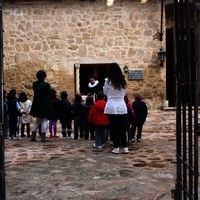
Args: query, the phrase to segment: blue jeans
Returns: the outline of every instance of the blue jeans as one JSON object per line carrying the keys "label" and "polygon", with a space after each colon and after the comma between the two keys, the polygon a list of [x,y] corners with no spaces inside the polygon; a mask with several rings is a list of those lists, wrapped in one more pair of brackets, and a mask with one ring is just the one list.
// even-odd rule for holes
{"label": "blue jeans", "polygon": [[98,126],[96,127],[95,128],[95,144],[96,146],[100,146],[104,145],[106,141],[107,127],[103,126]]}

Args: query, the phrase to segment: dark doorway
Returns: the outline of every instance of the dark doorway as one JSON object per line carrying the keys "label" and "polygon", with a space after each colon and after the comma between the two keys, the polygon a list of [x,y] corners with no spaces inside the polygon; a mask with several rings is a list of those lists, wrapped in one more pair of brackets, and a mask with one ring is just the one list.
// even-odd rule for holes
{"label": "dark doorway", "polygon": [[99,82],[102,86],[104,85],[104,81],[106,77],[106,72],[107,68],[109,65],[109,63],[105,63],[103,64],[81,64],[80,67],[80,93],[83,95],[87,95],[88,93],[88,84],[91,77],[96,77]]}

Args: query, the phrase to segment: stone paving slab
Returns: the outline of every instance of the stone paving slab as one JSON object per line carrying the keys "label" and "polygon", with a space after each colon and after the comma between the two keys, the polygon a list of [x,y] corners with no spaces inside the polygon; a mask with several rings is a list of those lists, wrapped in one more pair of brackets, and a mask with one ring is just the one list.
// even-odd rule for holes
{"label": "stone paving slab", "polygon": [[123,154],[120,148],[121,153],[117,155],[111,153],[112,146],[108,143],[103,149],[95,149],[93,146],[94,141],[81,139],[77,140],[71,139],[72,140],[48,138],[49,142],[45,143],[41,143],[39,137],[37,142],[29,142],[29,138],[23,138],[19,141],[13,140],[5,140],[5,158],[6,180],[6,199],[11,200],[36,200],[40,199],[47,200],[63,200],[67,199],[80,200],[137,200],[167,200],[172,199],[171,195],[171,191],[175,186],[176,171],[175,144],[175,111],[150,111],[146,122],[144,126],[142,141],[141,143],[134,143],[129,146],[130,154]]}

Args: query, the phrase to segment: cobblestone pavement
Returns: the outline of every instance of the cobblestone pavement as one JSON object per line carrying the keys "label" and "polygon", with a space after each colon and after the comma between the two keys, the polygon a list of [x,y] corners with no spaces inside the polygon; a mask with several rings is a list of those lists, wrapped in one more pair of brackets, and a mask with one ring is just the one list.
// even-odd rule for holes
{"label": "cobblestone pavement", "polygon": [[175,111],[150,111],[144,127],[142,139],[140,143],[136,142],[129,146],[130,154],[123,154],[121,148],[119,156],[111,153],[112,146],[108,143],[103,149],[96,149],[93,147],[94,141],[80,139],[76,140],[72,139],[52,138],[48,138],[49,142],[41,143],[38,135],[38,142],[30,142],[28,137],[20,140],[5,140],[5,160],[6,182],[6,200],[68,200],[66,199],[80,200],[171,200],[171,189],[175,188],[176,169],[175,146]]}

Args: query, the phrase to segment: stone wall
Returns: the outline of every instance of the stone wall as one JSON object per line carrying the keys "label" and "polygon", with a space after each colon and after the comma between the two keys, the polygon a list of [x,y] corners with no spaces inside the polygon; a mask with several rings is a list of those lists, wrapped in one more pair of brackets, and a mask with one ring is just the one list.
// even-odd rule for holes
{"label": "stone wall", "polygon": [[107,7],[106,2],[100,0],[95,2],[72,0],[64,0],[61,2],[52,2],[45,1],[29,3],[21,1],[13,3],[4,3],[3,10],[4,42],[4,74],[5,88],[7,91],[14,88],[18,91],[27,91],[31,99],[33,94],[31,89],[37,70],[44,69],[47,73],[47,80],[51,85],[55,89],[59,92],[62,90],[68,90],[70,101],[74,95],[74,63],[88,64],[117,62],[123,68],[126,64],[130,70],[139,69],[144,70],[144,80],[128,80],[128,74],[125,74],[128,82],[128,86],[127,93],[131,102],[139,92],[152,110],[161,108],[163,98],[165,100],[166,80],[165,66],[160,68],[157,53],[160,47],[160,42],[155,37],[156,33],[160,30],[160,6],[159,2],[148,1],[145,5],[137,2],[126,0],[122,1],[116,0],[112,7]]}

